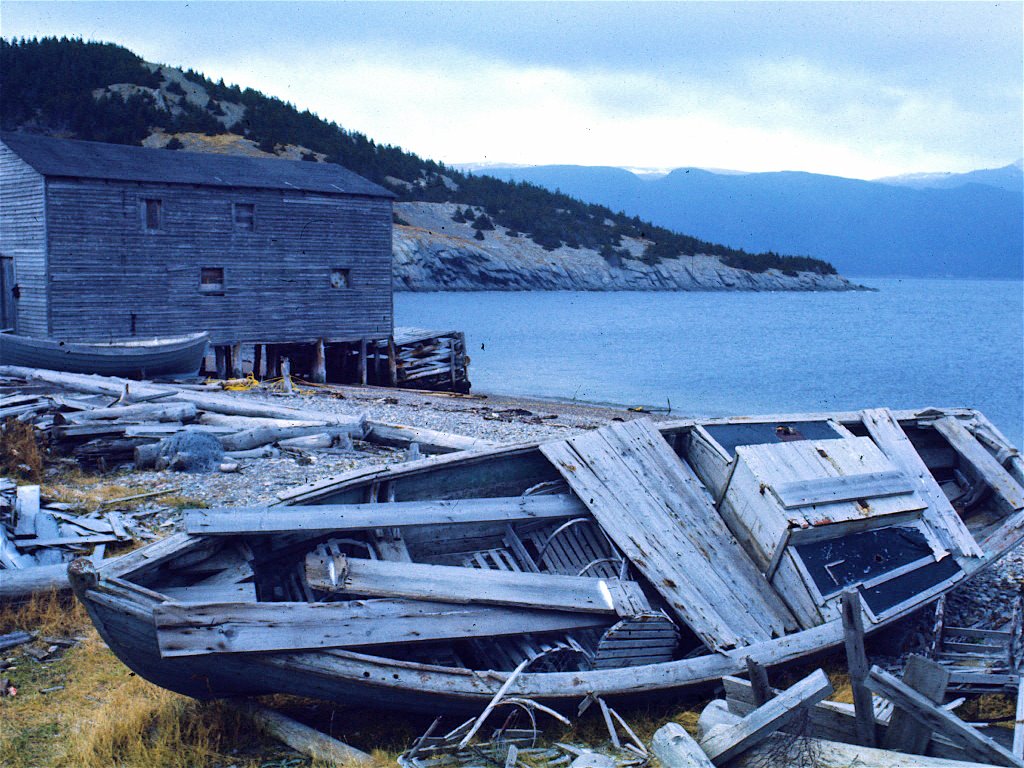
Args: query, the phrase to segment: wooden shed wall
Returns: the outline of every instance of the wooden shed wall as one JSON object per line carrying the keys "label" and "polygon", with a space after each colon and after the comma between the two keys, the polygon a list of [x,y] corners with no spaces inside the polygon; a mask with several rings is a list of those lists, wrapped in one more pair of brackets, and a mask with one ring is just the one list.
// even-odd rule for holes
{"label": "wooden shed wall", "polygon": [[[254,342],[276,343],[387,337],[393,324],[391,273],[391,201],[386,199],[310,194],[299,192],[133,183],[79,179],[49,179],[47,184],[52,336],[91,340],[117,339],[209,331],[213,343]],[[223,268],[224,292],[215,294],[200,291],[200,269]],[[234,223],[233,204],[255,206],[255,231],[242,231]],[[145,199],[160,200],[160,228],[147,231],[143,209]],[[331,287],[331,272],[338,269],[348,269],[352,287]]]}
{"label": "wooden shed wall", "polygon": [[0,255],[13,258],[16,283],[21,297],[15,301],[17,312],[17,329],[19,333],[34,336],[44,336],[48,333],[46,272],[47,268],[45,219],[45,179],[0,141]]}

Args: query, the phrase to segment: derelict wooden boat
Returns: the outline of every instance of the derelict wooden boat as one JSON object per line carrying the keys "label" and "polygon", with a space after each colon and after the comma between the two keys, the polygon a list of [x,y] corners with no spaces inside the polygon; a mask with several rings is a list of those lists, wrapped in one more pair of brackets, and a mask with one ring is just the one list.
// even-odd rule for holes
{"label": "derelict wooden boat", "polygon": [[69,568],[73,587],[105,640],[126,665],[158,685],[199,698],[282,692],[358,704],[425,710],[480,710],[512,674],[509,695],[568,709],[590,693],[614,699],[675,694],[744,670],[747,656],[765,665],[779,665],[842,643],[839,600],[844,590],[858,590],[869,633],[906,616],[994,561],[1024,538],[1024,462],[982,414],[968,410],[879,411],[653,423],[643,420],[621,423],[559,441],[465,452],[356,472],[292,492],[281,505],[261,508],[190,510],[182,532],[98,567],[80,559]]}
{"label": "derelict wooden boat", "polygon": [[198,373],[210,336],[205,332],[175,337],[109,342],[74,342],[22,336],[9,333],[0,333],[0,359],[5,364],[70,372],[134,378],[150,378],[166,376],[193,376]]}

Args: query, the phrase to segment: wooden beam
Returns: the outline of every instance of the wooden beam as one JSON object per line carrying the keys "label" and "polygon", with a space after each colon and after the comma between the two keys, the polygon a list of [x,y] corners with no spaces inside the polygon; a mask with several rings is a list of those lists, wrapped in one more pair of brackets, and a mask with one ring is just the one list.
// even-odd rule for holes
{"label": "wooden beam", "polygon": [[935,421],[934,428],[943,436],[977,476],[990,487],[1005,514],[1012,514],[1024,508],[1024,490],[991,453],[981,445],[962,422],[955,418],[946,416]]}
{"label": "wooden beam", "polygon": [[323,339],[318,339],[314,345],[314,356],[312,374],[312,381],[315,383],[326,383],[326,365],[325,344]]}
{"label": "wooden beam", "polygon": [[414,442],[418,444],[422,452],[428,454],[451,453],[456,451],[477,449],[498,446],[492,441],[456,434],[437,431],[424,428],[382,423],[374,421],[366,421],[367,432],[365,439],[373,443],[398,447],[407,447]]}
{"label": "wooden beam", "polygon": [[493,522],[511,522],[570,517],[586,513],[586,508],[572,495],[539,495],[526,497],[412,501],[404,502],[261,507],[228,507],[187,510],[185,514],[185,530],[191,534],[212,536],[306,532],[313,533],[341,530],[371,530],[377,528]]}
{"label": "wooden beam", "polygon": [[154,618],[161,655],[167,657],[228,653],[336,648],[355,648],[363,646],[563,631],[588,627],[607,627],[612,622],[608,617],[590,614],[399,600],[375,600],[329,603],[163,603],[154,608]]}
{"label": "wooden beam", "polygon": [[894,707],[902,708],[908,715],[933,732],[941,734],[961,746],[970,759],[1002,766],[1024,767],[1024,762],[997,743],[944,709],[936,705],[926,697],[879,667],[875,666],[871,669],[866,682],[869,689],[893,702]]}
{"label": "wooden beam", "polygon": [[810,706],[826,698],[833,692],[832,686],[824,672],[819,669],[753,711],[731,727],[713,730],[700,743],[701,748],[716,765],[726,763],[761,741],[800,714],[803,707]]}
{"label": "wooden beam", "polygon": [[715,764],[711,761],[698,744],[682,726],[674,722],[670,722],[656,731],[651,742],[651,748],[664,768],[712,768]]}
{"label": "wooden beam", "polygon": [[754,703],[758,708],[774,697],[774,693],[770,685],[767,673],[764,667],[752,658],[748,656],[745,661],[747,667],[749,680],[752,688]]}
{"label": "wooden beam", "polygon": [[859,736],[865,746],[876,746],[876,738],[872,695],[863,683],[869,670],[864,643],[863,611],[860,594],[854,588],[843,592],[841,605],[844,633],[844,639],[850,680],[852,688]]}
{"label": "wooden beam", "polygon": [[902,471],[892,470],[812,479],[777,483],[770,487],[782,504],[787,509],[868,498],[874,498],[914,493],[914,486]]}
{"label": "wooden beam", "polygon": [[[903,682],[937,705],[943,704],[950,673],[939,664],[919,655],[911,655],[903,670]],[[931,738],[931,729],[920,724],[901,708],[895,707],[882,743],[883,748],[914,754],[924,754]]]}
{"label": "wooden beam", "polygon": [[928,505],[923,514],[924,518],[935,530],[940,540],[946,548],[967,556],[982,557],[984,553],[977,543],[936,482],[914,446],[900,425],[898,419],[912,417],[882,409],[868,409],[861,412],[861,420],[872,439],[885,455],[912,480]]}
{"label": "wooden beam", "polygon": [[261,730],[300,753],[308,756],[318,763],[340,766],[348,766],[354,764],[367,764],[373,761],[369,754],[344,743],[278,712],[251,701],[237,701],[227,700],[225,705],[246,716]]}
{"label": "wooden beam", "polygon": [[1017,684],[1017,694],[1014,726],[1013,733],[1012,754],[1019,759],[1024,759],[1024,677],[1019,677]]}
{"label": "wooden beam", "polygon": [[241,343],[236,343],[230,346],[230,372],[232,378],[242,378],[244,374],[242,364],[242,347]]}
{"label": "wooden beam", "polygon": [[393,387],[397,387],[398,382],[397,361],[396,347],[393,335],[388,337],[387,351],[388,365],[389,386]]}
{"label": "wooden beam", "polygon": [[449,603],[495,605],[533,608],[539,610],[573,611],[630,617],[650,611],[650,606],[636,582],[541,573],[477,569],[433,564],[349,558],[344,555],[322,556],[314,552],[307,555],[305,565],[306,582],[315,589],[361,596],[401,598]]}
{"label": "wooden beam", "polygon": [[359,374],[359,383],[364,386],[367,384],[367,341],[365,338],[360,340],[359,347],[359,366],[358,370]]}

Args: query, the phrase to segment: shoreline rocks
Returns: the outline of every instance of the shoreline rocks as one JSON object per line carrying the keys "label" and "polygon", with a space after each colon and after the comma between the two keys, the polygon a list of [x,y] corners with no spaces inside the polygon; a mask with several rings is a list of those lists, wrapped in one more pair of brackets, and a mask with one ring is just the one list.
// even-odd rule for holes
{"label": "shoreline rocks", "polygon": [[716,256],[703,255],[666,259],[651,265],[640,260],[646,243],[625,238],[622,245],[631,255],[611,262],[592,250],[564,246],[549,252],[523,235],[511,236],[502,227],[486,232],[482,241],[475,238],[476,231],[468,224],[451,220],[458,205],[427,203],[396,203],[396,216],[407,224],[396,224],[393,231],[393,284],[396,291],[529,291],[533,290],[600,291],[834,291],[866,290],[841,276],[801,272],[788,275],[774,269],[759,273],[727,267]]}

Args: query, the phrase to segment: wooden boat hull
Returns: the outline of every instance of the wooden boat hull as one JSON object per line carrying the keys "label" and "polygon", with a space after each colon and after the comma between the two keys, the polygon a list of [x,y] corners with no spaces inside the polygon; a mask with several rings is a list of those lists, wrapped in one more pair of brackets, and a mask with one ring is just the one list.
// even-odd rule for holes
{"label": "wooden boat hull", "polygon": [[[163,653],[154,611],[169,598],[160,591],[166,564],[199,562],[217,551],[217,536],[179,534],[103,564],[97,573],[86,561],[76,561],[69,573],[73,587],[105,641],[125,664],[150,681],[180,693],[201,699],[274,693],[310,696],[341,703],[426,712],[480,712],[510,673],[389,658],[370,652],[334,649],[239,652],[209,652],[188,656]],[[513,681],[509,695],[525,697],[568,712],[590,692],[613,701],[647,701],[696,693],[727,675],[743,674],[748,656],[766,666],[784,665],[842,645],[842,621],[833,617],[819,624],[760,641],[669,661],[614,668],[522,673]],[[359,470],[343,478],[295,491],[284,505],[352,505],[409,499],[458,499],[514,497],[558,477],[542,446],[528,444],[441,456],[402,465]],[[982,556],[960,558],[964,579],[991,564],[1024,539],[1024,510],[1019,509],[984,531]],[[960,581],[953,580],[922,593],[873,619],[866,629],[872,634],[923,608]],[[669,445],[681,446],[696,427],[692,421],[661,424],[661,434]],[[248,541],[279,535],[261,528]],[[905,413],[901,416],[912,423],[917,414]],[[1013,465],[1014,478],[1021,476],[1020,467]],[[861,415],[845,414],[851,423]],[[273,602],[258,604],[272,610]],[[381,519],[374,511],[373,526]]]}
{"label": "wooden boat hull", "polygon": [[136,378],[149,378],[165,376],[194,376],[199,372],[209,339],[208,333],[201,333],[170,339],[159,339],[131,342],[103,344],[64,342],[2,333],[0,337],[0,359],[4,364],[79,373]]}

